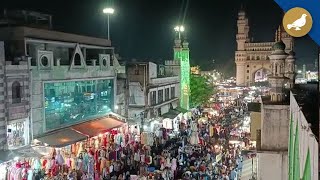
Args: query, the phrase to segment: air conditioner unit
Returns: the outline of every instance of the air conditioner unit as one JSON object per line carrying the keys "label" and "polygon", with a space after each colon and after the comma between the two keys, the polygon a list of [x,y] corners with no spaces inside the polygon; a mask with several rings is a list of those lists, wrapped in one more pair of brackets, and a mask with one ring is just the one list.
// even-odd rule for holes
{"label": "air conditioner unit", "polygon": [[37,65],[39,68],[40,69],[45,69],[43,70],[50,69],[51,69],[54,63],[53,58],[53,52],[51,51],[38,50],[37,57],[37,63],[38,61]]}

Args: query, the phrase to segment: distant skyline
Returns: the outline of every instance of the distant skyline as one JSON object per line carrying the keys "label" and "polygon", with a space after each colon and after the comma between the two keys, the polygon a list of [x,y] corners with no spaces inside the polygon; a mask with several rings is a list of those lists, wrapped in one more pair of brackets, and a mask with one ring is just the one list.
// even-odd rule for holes
{"label": "distant skyline", "polygon": [[[255,41],[259,42],[266,41],[273,42],[275,32],[282,20],[282,11],[273,0],[256,1],[258,0],[226,0],[218,3],[213,1],[201,1],[189,0],[189,7],[186,14],[185,23],[187,37],[190,44],[190,60],[192,65],[198,64],[204,71],[215,66],[218,70],[235,73],[234,54],[236,43],[235,39],[237,14],[240,8],[241,4],[243,4],[249,19],[250,29],[250,33]],[[111,18],[111,36],[112,44],[116,47],[116,52],[126,59],[151,60],[157,62],[172,59],[173,55],[174,27],[177,24],[181,6],[183,0],[164,0],[160,1],[134,0],[114,0],[115,13]],[[107,2],[106,0],[97,0],[93,1],[79,0],[72,0],[64,1],[60,0],[50,1],[30,0],[26,1],[14,0],[2,2],[0,8],[17,9],[26,9],[38,11],[53,15],[53,26],[55,30],[98,37],[107,37],[106,22],[106,17],[102,10]],[[317,45],[308,36],[295,39],[295,49],[297,56],[297,65],[314,63],[318,56]],[[215,59],[215,65],[211,62]]]}

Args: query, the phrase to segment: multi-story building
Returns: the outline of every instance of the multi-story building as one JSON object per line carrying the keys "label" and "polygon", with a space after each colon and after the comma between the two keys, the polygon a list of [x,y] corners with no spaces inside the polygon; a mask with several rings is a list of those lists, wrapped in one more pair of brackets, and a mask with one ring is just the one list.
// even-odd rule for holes
{"label": "multi-story building", "polygon": [[296,86],[296,88],[291,90],[290,96],[290,100],[289,143],[289,147],[288,151],[289,157],[289,179],[300,179],[317,180],[319,176],[318,161],[319,151],[318,147],[318,143],[317,139],[319,131],[318,127],[319,119],[319,114],[315,105],[318,101],[319,93],[318,95],[317,84],[302,84]]}
{"label": "multi-story building", "polygon": [[260,82],[267,81],[268,74],[271,74],[271,69],[272,69],[270,61],[269,56],[272,51],[272,48],[275,43],[282,40],[286,46],[285,50],[288,54],[293,48],[293,38],[286,33],[281,25],[276,32],[275,37],[275,41],[271,42],[252,42],[252,39],[249,35],[249,30],[250,28],[248,19],[244,10],[241,10],[238,14],[238,18],[237,23],[238,31],[236,35],[237,49],[235,53],[236,73],[236,82],[237,86],[248,86],[256,82]]}
{"label": "multi-story building", "polygon": [[112,113],[120,113],[126,116],[126,100],[117,101],[118,97],[125,97],[122,85],[117,86],[120,75],[125,73],[124,67],[120,66],[113,54],[113,49],[109,40],[54,31],[27,27],[6,27],[0,28],[0,42],[0,74],[1,78],[0,89],[0,143],[2,149],[15,148],[29,144],[32,140],[36,139],[53,146],[61,146],[70,144],[84,138],[82,134],[93,136],[99,134],[101,130],[111,128],[122,123],[120,117]]}
{"label": "multi-story building", "polygon": [[179,87],[179,83],[180,83],[177,69],[179,69],[179,61],[165,61],[165,67],[159,68],[155,63],[149,62],[132,62],[127,64],[127,73],[129,84],[129,89],[130,93],[129,98],[129,119],[135,120],[138,124],[145,119],[155,118],[167,113],[170,109],[174,109],[178,106],[179,102],[179,96],[180,92]]}

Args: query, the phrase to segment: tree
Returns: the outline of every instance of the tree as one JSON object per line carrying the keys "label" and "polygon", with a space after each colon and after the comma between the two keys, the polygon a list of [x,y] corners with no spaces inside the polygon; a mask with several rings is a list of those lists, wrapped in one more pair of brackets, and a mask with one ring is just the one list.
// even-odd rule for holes
{"label": "tree", "polygon": [[195,107],[207,103],[213,94],[214,94],[214,90],[213,85],[209,83],[207,78],[202,76],[192,75],[191,74],[190,79],[190,102],[191,107]]}

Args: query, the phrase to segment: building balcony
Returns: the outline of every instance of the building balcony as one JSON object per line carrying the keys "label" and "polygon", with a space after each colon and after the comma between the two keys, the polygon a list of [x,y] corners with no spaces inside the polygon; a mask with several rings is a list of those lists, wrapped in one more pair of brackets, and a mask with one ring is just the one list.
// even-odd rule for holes
{"label": "building balcony", "polygon": [[172,76],[170,77],[164,77],[152,78],[150,81],[150,85],[153,86],[158,86],[172,84],[179,83],[180,81],[178,76]]}

